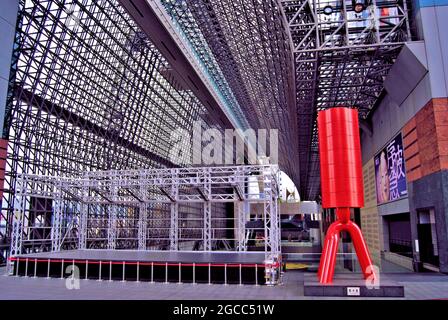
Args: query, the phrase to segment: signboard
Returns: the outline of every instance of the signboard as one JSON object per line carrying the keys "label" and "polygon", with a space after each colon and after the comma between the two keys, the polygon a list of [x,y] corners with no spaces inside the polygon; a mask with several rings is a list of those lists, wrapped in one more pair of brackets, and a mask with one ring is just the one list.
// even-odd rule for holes
{"label": "signboard", "polygon": [[393,138],[385,148],[374,157],[377,200],[377,204],[381,204],[390,201],[399,199],[403,197],[407,196],[406,176],[402,137],[400,132],[394,139]]}

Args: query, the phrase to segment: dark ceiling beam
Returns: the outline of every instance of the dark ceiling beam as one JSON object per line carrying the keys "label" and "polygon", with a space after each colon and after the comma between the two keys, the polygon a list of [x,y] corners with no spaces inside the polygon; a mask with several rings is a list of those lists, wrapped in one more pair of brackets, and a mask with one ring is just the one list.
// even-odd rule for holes
{"label": "dark ceiling beam", "polygon": [[175,201],[176,203],[176,200],[174,196],[168,192],[165,188],[161,187],[160,188],[161,192],[167,197],[168,197],[169,200],[174,203]]}
{"label": "dark ceiling beam", "polygon": [[144,201],[133,192],[132,192],[130,188],[122,188],[127,192],[134,198],[141,203],[144,203]]}
{"label": "dark ceiling beam", "polygon": [[200,195],[204,200],[205,201],[210,201],[209,197],[207,196],[202,188],[198,187],[199,188],[196,188]]}
{"label": "dark ceiling beam", "polygon": [[102,195],[101,191],[96,188],[91,188],[91,190],[97,194],[102,198],[105,200],[110,203],[114,203],[114,201],[113,201],[103,194]]}

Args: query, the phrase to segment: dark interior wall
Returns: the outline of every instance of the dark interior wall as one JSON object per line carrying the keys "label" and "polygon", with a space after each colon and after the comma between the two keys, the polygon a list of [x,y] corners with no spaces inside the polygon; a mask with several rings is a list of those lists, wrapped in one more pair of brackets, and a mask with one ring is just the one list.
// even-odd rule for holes
{"label": "dark interior wall", "polygon": [[440,271],[444,273],[448,273],[448,223],[447,219],[448,215],[448,170],[444,170],[426,176],[413,182],[408,182],[408,187],[411,217],[411,223],[413,242],[414,259],[420,262],[420,255],[416,253],[415,242],[418,237],[417,227],[418,219],[417,211],[420,209],[434,208],[437,239],[439,254]]}
{"label": "dark interior wall", "polygon": [[389,215],[384,217],[388,224],[388,236],[389,247],[390,251],[406,256],[412,257],[412,236],[410,218],[409,213],[404,213],[400,214]]}

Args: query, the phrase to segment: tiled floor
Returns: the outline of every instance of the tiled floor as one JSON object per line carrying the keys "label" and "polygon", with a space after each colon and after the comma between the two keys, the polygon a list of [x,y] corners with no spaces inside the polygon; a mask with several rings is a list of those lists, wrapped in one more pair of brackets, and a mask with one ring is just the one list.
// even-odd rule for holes
{"label": "tiled floor", "polygon": [[[303,272],[294,271],[286,272],[284,278],[284,284],[276,287],[227,285],[188,284],[132,282],[80,280],[80,288],[70,290],[66,288],[66,279],[27,278],[5,276],[5,269],[0,269],[0,299],[62,299],[66,300],[87,299],[117,299],[121,300],[128,299],[206,299],[228,300],[251,299],[279,299],[283,300],[292,299],[314,299],[310,297],[303,297]],[[404,285],[406,299],[448,299],[448,276],[437,274],[410,274],[386,274],[388,278]]]}

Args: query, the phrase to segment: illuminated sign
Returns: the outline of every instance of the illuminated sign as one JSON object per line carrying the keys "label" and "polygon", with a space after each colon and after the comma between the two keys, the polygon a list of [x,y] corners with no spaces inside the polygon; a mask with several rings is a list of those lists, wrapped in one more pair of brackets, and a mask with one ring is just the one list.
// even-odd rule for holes
{"label": "illuminated sign", "polygon": [[380,204],[390,201],[396,200],[401,198],[407,196],[406,176],[402,137],[400,133],[382,150],[374,158],[376,183],[377,203]]}

